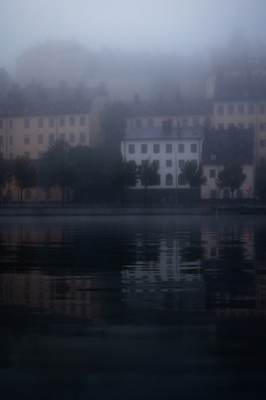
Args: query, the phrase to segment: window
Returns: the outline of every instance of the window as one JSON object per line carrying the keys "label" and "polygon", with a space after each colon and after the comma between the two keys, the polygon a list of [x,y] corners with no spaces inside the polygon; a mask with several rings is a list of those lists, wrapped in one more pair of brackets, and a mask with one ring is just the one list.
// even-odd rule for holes
{"label": "window", "polygon": [[179,159],[178,162],[179,169],[180,168],[184,167],[185,163],[185,160],[181,159]]}
{"label": "window", "polygon": [[218,115],[224,115],[224,106],[222,105],[218,105],[217,110]]}
{"label": "window", "polygon": [[218,129],[220,130],[224,130],[224,123],[219,123],[217,126]]}
{"label": "window", "polygon": [[228,129],[231,130],[235,128],[235,127],[233,123],[229,123],[228,125]]}
{"label": "window", "polygon": [[3,129],[4,128],[4,124],[2,118],[0,121],[0,129]]}
{"label": "window", "polygon": [[73,132],[69,134],[69,142],[71,143],[75,143],[75,132],[74,134]]}
{"label": "window", "polygon": [[215,161],[217,159],[217,155],[215,154],[211,154],[210,156],[210,160],[213,161]]}
{"label": "window", "polygon": [[3,136],[0,136],[0,147],[3,147],[4,145]]}
{"label": "window", "polygon": [[230,197],[230,191],[228,189],[224,189],[226,190],[223,190],[223,198],[225,199],[229,199]]}
{"label": "window", "polygon": [[244,113],[244,105],[243,104],[239,104],[238,107],[238,113],[239,115],[243,115]]}
{"label": "window", "polygon": [[142,125],[142,120],[138,118],[138,119],[135,120],[135,127],[140,128]]}
{"label": "window", "polygon": [[262,131],[266,131],[266,123],[259,123],[259,130]]}
{"label": "window", "polygon": [[147,152],[147,144],[141,144],[141,152],[142,154],[146,154]]}
{"label": "window", "polygon": [[85,116],[80,116],[79,119],[79,125],[81,126],[85,126]]}
{"label": "window", "polygon": [[129,154],[134,154],[135,152],[135,145],[133,144],[129,144],[128,149]]}
{"label": "window", "polygon": [[65,117],[59,117],[59,125],[60,127],[64,127],[65,125]]}
{"label": "window", "polygon": [[59,133],[59,138],[60,140],[65,141],[65,133]]}
{"label": "window", "polygon": [[69,119],[69,126],[75,126],[75,117],[74,116],[70,116]]}
{"label": "window", "polygon": [[153,147],[153,152],[156,153],[160,153],[160,145],[158,144],[154,144]]}
{"label": "window", "polygon": [[212,190],[211,189],[210,194],[211,199],[216,199],[217,197],[217,190]]}
{"label": "window", "polygon": [[9,129],[13,129],[13,120],[9,120]]}
{"label": "window", "polygon": [[25,118],[24,121],[24,128],[29,128],[30,124],[30,122],[28,118]]}
{"label": "window", "polygon": [[244,128],[244,123],[238,123],[238,129],[239,129],[243,130]]}
{"label": "window", "polygon": [[52,133],[50,133],[49,136],[49,145],[52,145],[54,143],[55,139],[55,135]]}
{"label": "window", "polygon": [[248,129],[254,130],[255,126],[254,123],[248,123]]}
{"label": "window", "polygon": [[194,127],[199,126],[199,117],[193,117],[193,125]]}
{"label": "window", "polygon": [[9,145],[12,146],[13,144],[13,136],[11,136],[13,135],[9,136]]}
{"label": "window", "polygon": [[153,160],[154,166],[155,164],[158,169],[160,168],[160,161],[158,160]]}
{"label": "window", "polygon": [[253,115],[254,113],[254,105],[252,104],[248,104],[248,113],[249,115]]}
{"label": "window", "polygon": [[167,186],[172,185],[173,185],[173,175],[171,174],[167,174],[166,177],[166,184]]}
{"label": "window", "polygon": [[182,173],[178,175],[178,185],[186,185],[186,183]]}
{"label": "window", "polygon": [[166,144],[166,153],[172,153],[172,144]]}
{"label": "window", "polygon": [[9,155],[9,160],[13,160],[13,152],[10,152]]}
{"label": "window", "polygon": [[188,118],[184,117],[182,118],[181,119],[181,127],[188,127]]}
{"label": "window", "polygon": [[30,200],[31,198],[31,190],[30,189],[26,189],[25,192],[25,200]]}
{"label": "window", "polygon": [[43,134],[38,134],[37,139],[38,144],[43,144]]}
{"label": "window", "polygon": [[154,126],[154,122],[153,118],[149,118],[147,121],[147,126],[149,127],[153,127]]}
{"label": "window", "polygon": [[85,143],[85,132],[80,132],[80,143]]}
{"label": "window", "polygon": [[216,170],[214,169],[210,169],[209,173],[209,177],[212,178],[216,178]]}
{"label": "window", "polygon": [[38,128],[42,128],[43,126],[43,118],[38,118]]}
{"label": "window", "polygon": [[54,127],[54,117],[49,117],[49,127]]}
{"label": "window", "polygon": [[166,167],[172,167],[172,160],[166,160]]}
{"label": "window", "polygon": [[259,114],[265,114],[265,104],[260,104],[259,107]]}
{"label": "window", "polygon": [[38,158],[39,160],[42,159],[43,155],[43,151],[38,151]]}
{"label": "window", "polygon": [[25,145],[29,145],[30,143],[30,139],[29,135],[24,135],[24,143]]}
{"label": "window", "polygon": [[197,153],[197,144],[192,143],[191,146],[191,153]]}
{"label": "window", "polygon": [[206,127],[210,127],[211,125],[211,118],[210,117],[206,117],[204,121],[205,128]]}
{"label": "window", "polygon": [[228,115],[234,115],[234,105],[230,105],[229,103],[228,108]]}
{"label": "window", "polygon": [[266,140],[262,139],[264,140],[260,140],[259,142],[259,146],[261,147],[265,147],[266,143]]}
{"label": "window", "polygon": [[178,153],[184,153],[184,144],[178,144]]}
{"label": "window", "polygon": [[30,155],[29,151],[25,151],[24,153],[24,157],[27,159],[30,159]]}

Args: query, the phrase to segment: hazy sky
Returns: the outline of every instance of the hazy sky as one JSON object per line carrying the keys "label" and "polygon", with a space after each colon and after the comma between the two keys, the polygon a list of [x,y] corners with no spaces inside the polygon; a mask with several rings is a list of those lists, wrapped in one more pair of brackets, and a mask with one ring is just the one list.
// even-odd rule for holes
{"label": "hazy sky", "polygon": [[91,49],[96,49],[103,45],[113,48],[118,48],[131,51],[146,50],[153,51],[176,51],[182,54],[190,54],[197,50],[202,50],[213,43],[226,44],[234,29],[238,29],[253,41],[259,39],[266,40],[266,0],[0,0],[0,66],[14,69],[15,59],[24,49],[43,42],[47,39],[70,39],[74,37]]}

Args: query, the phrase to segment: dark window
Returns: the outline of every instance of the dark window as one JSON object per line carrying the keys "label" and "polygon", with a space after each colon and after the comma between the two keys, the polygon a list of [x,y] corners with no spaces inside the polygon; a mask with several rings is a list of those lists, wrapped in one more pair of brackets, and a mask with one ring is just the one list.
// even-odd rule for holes
{"label": "dark window", "polygon": [[183,117],[182,119],[181,117],[181,126],[184,127],[188,127],[188,118]]}
{"label": "dark window", "polygon": [[73,132],[69,134],[69,142],[71,143],[75,143],[75,132],[74,134]]}
{"label": "dark window", "polygon": [[65,125],[65,117],[59,117],[59,125],[60,127],[64,127]]}
{"label": "dark window", "polygon": [[49,117],[49,127],[54,127],[54,117]]}
{"label": "dark window", "polygon": [[204,121],[204,125],[207,127],[210,127],[211,125],[211,118],[210,117],[206,117]]}
{"label": "dark window", "polygon": [[54,143],[55,139],[55,135],[51,133],[50,135],[49,133],[49,145],[52,145]]}
{"label": "dark window", "polygon": [[260,140],[259,142],[259,146],[261,147],[265,147],[266,143],[266,140],[262,139],[264,140]]}
{"label": "dark window", "polygon": [[29,128],[30,124],[30,122],[28,118],[25,118],[24,121],[24,128]]}
{"label": "dark window", "polygon": [[154,144],[153,147],[153,152],[156,153],[160,153],[160,145],[158,144]]}
{"label": "dark window", "polygon": [[234,124],[233,123],[229,123],[228,125],[228,129],[232,129],[231,130],[234,128]]}
{"label": "dark window", "polygon": [[26,145],[30,144],[30,139],[29,135],[24,135],[24,144]]}
{"label": "dark window", "polygon": [[199,126],[199,117],[193,117],[193,125],[194,127]]}
{"label": "dark window", "polygon": [[79,125],[81,126],[85,126],[85,116],[80,116],[79,121]]}
{"label": "dark window", "polygon": [[172,144],[166,144],[166,153],[172,153]]}
{"label": "dark window", "polygon": [[248,104],[248,113],[249,115],[253,115],[254,113],[254,105],[252,104]]}
{"label": "dark window", "polygon": [[173,185],[173,178],[172,174],[167,174],[166,177],[166,185]]}
{"label": "dark window", "polygon": [[147,152],[147,144],[141,144],[141,152],[142,154],[146,154]]}
{"label": "dark window", "polygon": [[42,128],[43,126],[43,118],[38,118],[38,128]]}
{"label": "dark window", "polygon": [[260,104],[259,107],[259,114],[265,114],[265,104]]}
{"label": "dark window", "polygon": [[13,120],[9,120],[9,129],[13,129]]}
{"label": "dark window", "polygon": [[244,123],[238,123],[238,129],[239,129],[243,130],[244,128]]}
{"label": "dark window", "polygon": [[210,169],[210,175],[209,173],[210,178],[216,178],[216,170],[214,169]]}
{"label": "dark window", "polygon": [[234,115],[234,105],[228,105],[228,115]]}
{"label": "dark window", "polygon": [[224,115],[224,106],[222,105],[218,105],[217,109],[218,115]]}
{"label": "dark window", "polygon": [[185,149],[184,148],[184,144],[178,144],[178,153],[184,153]]}
{"label": "dark window", "polygon": [[135,145],[133,144],[129,144],[128,149],[129,154],[134,154],[135,152]]}
{"label": "dark window", "polygon": [[166,167],[172,167],[172,160],[166,160]]}
{"label": "dark window", "polygon": [[38,138],[37,136],[38,140],[38,144],[43,144],[43,134],[38,134]]}
{"label": "dark window", "polygon": [[259,130],[261,131],[265,131],[266,129],[266,123],[259,123]]}
{"label": "dark window", "polygon": [[178,185],[186,185],[185,178],[184,180],[183,174],[179,174],[178,177]]}
{"label": "dark window", "polygon": [[154,162],[154,166],[155,164],[158,169],[160,168],[160,162],[161,161],[157,160],[152,161]]}
{"label": "dark window", "polygon": [[85,143],[85,132],[80,132],[80,143]]}
{"label": "dark window", "polygon": [[69,119],[69,126],[75,126],[75,117],[74,116],[70,116]]}
{"label": "dark window", "polygon": [[197,144],[193,144],[192,142],[191,147],[191,153],[197,153]]}
{"label": "dark window", "polygon": [[185,160],[181,159],[179,159],[178,162],[179,169],[180,168],[184,167],[185,163]]}
{"label": "dark window", "polygon": [[153,127],[154,126],[154,122],[153,118],[149,118],[147,121],[147,126],[149,127]]}
{"label": "dark window", "polygon": [[59,139],[65,141],[65,133],[59,133]]}
{"label": "dark window", "polygon": [[215,161],[217,159],[217,155],[215,154],[211,154],[210,156],[210,160],[213,161]]}
{"label": "dark window", "polygon": [[248,129],[254,130],[255,126],[254,123],[248,123]]}
{"label": "dark window", "polygon": [[9,145],[12,146],[13,144],[13,136],[11,136],[13,135],[9,136]]}
{"label": "dark window", "polygon": [[240,115],[244,114],[244,105],[243,104],[239,104],[238,107],[238,114]]}

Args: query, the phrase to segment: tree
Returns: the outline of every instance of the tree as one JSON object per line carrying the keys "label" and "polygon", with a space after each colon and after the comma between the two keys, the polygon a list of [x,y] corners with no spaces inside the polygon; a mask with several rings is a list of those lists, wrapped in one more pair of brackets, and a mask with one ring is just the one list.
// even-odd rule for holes
{"label": "tree", "polygon": [[75,188],[80,178],[76,164],[71,160],[70,155],[70,150],[71,146],[66,142],[62,140],[57,140],[54,144],[49,146],[48,150],[45,152],[40,170],[40,182],[42,186],[46,188],[55,187],[60,187],[62,194],[62,207],[64,207],[66,200],[66,190],[68,187],[71,189]]}
{"label": "tree", "polygon": [[191,187],[189,188],[194,188],[198,186],[204,185],[206,182],[206,178],[203,174],[203,168],[201,164],[198,166],[197,161],[191,160],[187,160],[181,170],[181,174],[183,181]]}
{"label": "tree", "polygon": [[15,179],[16,183],[20,190],[20,207],[22,207],[23,191],[24,189],[34,187],[37,185],[37,171],[35,167],[31,164],[29,160],[25,159],[24,156],[17,156],[14,162],[13,168],[12,172]]}
{"label": "tree", "polygon": [[239,189],[246,179],[246,175],[247,174],[243,173],[243,168],[240,161],[235,159],[230,159],[225,165],[223,170],[219,172],[218,177],[217,185],[222,189],[227,188],[229,188],[231,192],[231,197],[233,200],[234,191]]}
{"label": "tree", "polygon": [[138,166],[138,177],[140,181],[142,186],[144,186],[145,192],[144,191],[145,201],[145,208],[147,204],[147,187],[157,185],[161,184],[160,183],[160,175],[158,172],[159,167],[157,163],[154,161],[151,162],[148,158],[148,160],[144,160],[140,166]]}
{"label": "tree", "polygon": [[4,154],[0,152],[0,207],[2,203],[2,192],[3,188],[8,180],[10,173],[9,165],[8,164],[6,160],[4,159],[3,155]]}
{"label": "tree", "polygon": [[104,109],[100,112],[99,117],[99,121],[101,129],[101,134],[104,140],[108,145],[111,149],[120,150],[120,143],[123,138],[125,134],[126,128],[126,109],[125,104],[121,101],[116,101],[114,102],[105,104]]}
{"label": "tree", "polygon": [[124,190],[129,188],[130,187],[135,187],[137,182],[137,166],[135,162],[136,161],[128,161],[124,160],[120,154],[115,161],[112,172],[112,186],[116,187],[120,189],[120,194],[121,204],[123,207],[124,201]]}

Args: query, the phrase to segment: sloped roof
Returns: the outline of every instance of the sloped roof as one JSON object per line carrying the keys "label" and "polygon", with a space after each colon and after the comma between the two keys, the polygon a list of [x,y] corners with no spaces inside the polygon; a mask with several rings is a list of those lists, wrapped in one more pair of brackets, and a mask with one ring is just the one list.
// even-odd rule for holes
{"label": "sloped roof", "polygon": [[124,138],[124,140],[158,140],[181,139],[200,139],[203,137],[204,131],[202,127],[189,128],[180,128],[179,131],[175,127],[168,131],[164,131],[163,128],[145,127],[146,128],[139,127],[141,128],[136,128],[129,132]]}
{"label": "sloped roof", "polygon": [[[242,164],[253,164],[253,155],[254,137],[254,133],[252,130],[244,129],[238,129],[234,128],[227,130],[209,130],[205,132],[203,143],[202,152],[202,163],[206,165],[218,165],[216,164],[223,165],[227,162],[232,158],[240,160]],[[216,155],[216,159],[212,159],[212,155]]]}

